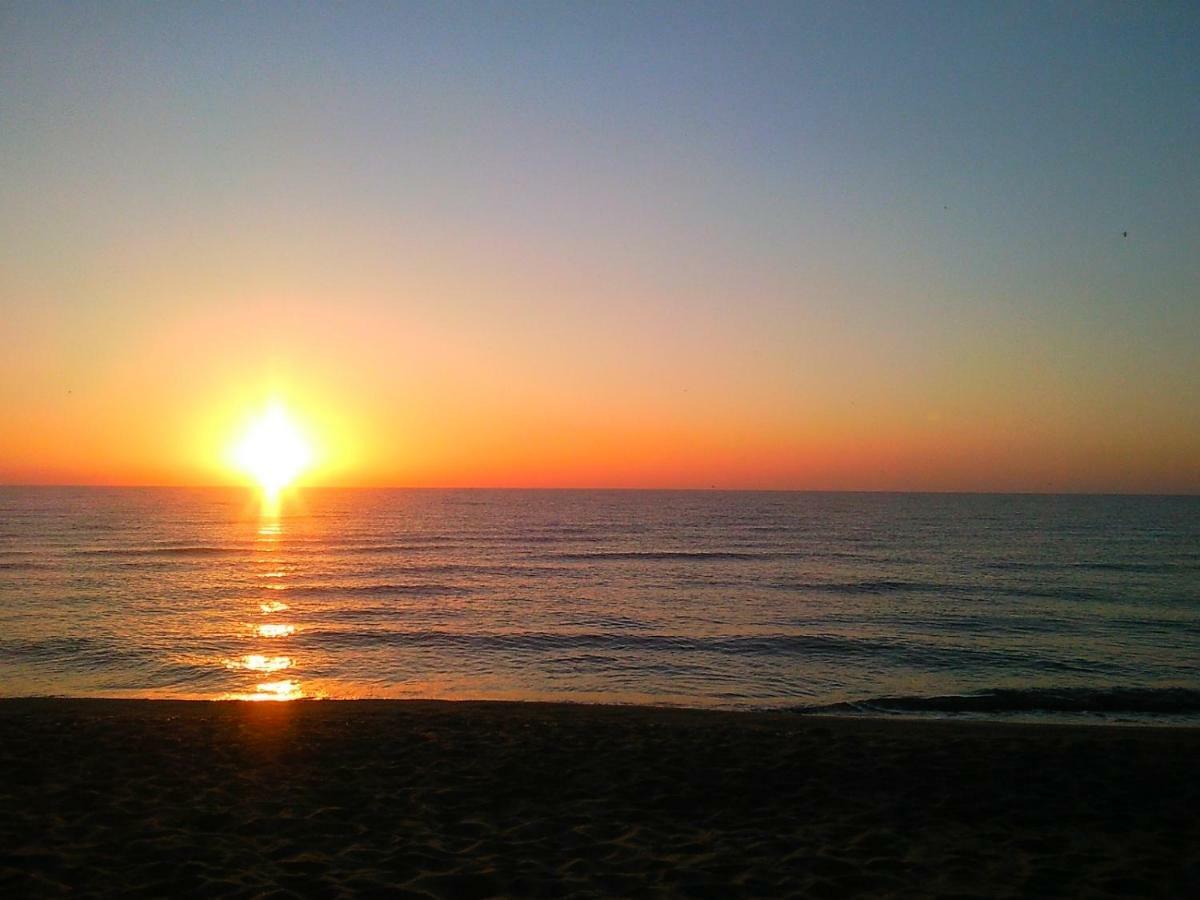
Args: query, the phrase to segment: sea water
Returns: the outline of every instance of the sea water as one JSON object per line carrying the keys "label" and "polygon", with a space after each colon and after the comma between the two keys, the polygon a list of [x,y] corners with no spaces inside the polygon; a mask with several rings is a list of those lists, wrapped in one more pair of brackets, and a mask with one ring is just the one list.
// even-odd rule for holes
{"label": "sea water", "polygon": [[39,488],[0,487],[0,695],[293,699],[303,697],[493,698],[901,713],[1079,715],[1118,720],[1200,721],[1200,497],[1166,497],[641,491],[302,490],[267,511],[250,491],[232,489]]}

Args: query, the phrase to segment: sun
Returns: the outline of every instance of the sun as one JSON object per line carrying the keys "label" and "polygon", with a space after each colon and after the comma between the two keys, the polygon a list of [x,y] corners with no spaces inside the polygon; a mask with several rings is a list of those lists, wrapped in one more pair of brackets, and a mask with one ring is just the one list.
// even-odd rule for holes
{"label": "sun", "polygon": [[272,500],[312,463],[313,453],[307,440],[291,419],[282,405],[274,404],[253,421],[245,434],[233,449],[233,460],[238,467],[256,480],[261,487],[267,499]]}

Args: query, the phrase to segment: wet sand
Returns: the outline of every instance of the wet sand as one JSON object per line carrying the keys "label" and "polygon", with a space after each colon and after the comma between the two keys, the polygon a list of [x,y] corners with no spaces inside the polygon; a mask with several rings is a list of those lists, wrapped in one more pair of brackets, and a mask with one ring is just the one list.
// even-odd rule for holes
{"label": "wet sand", "polygon": [[1200,730],[866,720],[617,707],[495,703],[381,702],[220,703],[139,701],[0,700],[0,894],[6,897],[93,893],[126,896],[366,896],[419,897],[557,896],[1180,897],[1200,895]]}

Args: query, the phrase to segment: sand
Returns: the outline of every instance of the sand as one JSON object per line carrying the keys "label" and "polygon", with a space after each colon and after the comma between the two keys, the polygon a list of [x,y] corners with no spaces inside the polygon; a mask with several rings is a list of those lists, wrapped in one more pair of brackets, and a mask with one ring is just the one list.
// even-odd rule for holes
{"label": "sand", "polygon": [[495,703],[379,702],[234,703],[58,700],[0,700],[0,895],[7,897],[94,893],[128,896],[360,896],[421,897],[554,896],[1200,897],[1200,730],[865,720],[616,707]]}

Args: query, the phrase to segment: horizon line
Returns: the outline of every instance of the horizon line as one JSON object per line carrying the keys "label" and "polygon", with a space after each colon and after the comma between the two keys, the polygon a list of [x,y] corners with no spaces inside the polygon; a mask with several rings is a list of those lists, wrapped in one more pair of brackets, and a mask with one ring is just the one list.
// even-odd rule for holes
{"label": "horizon line", "polygon": [[[843,488],[732,487],[560,486],[416,485],[300,485],[290,491],[426,491],[607,492],[742,493],[953,495],[976,496],[1086,496],[1123,497],[1170,497],[1191,498],[1200,497],[1200,489],[1189,491],[1126,491],[1080,490],[912,489],[899,488],[883,489]],[[130,483],[0,482],[0,488],[160,490],[237,490],[255,493],[262,489],[252,485],[226,484],[166,484]]]}

